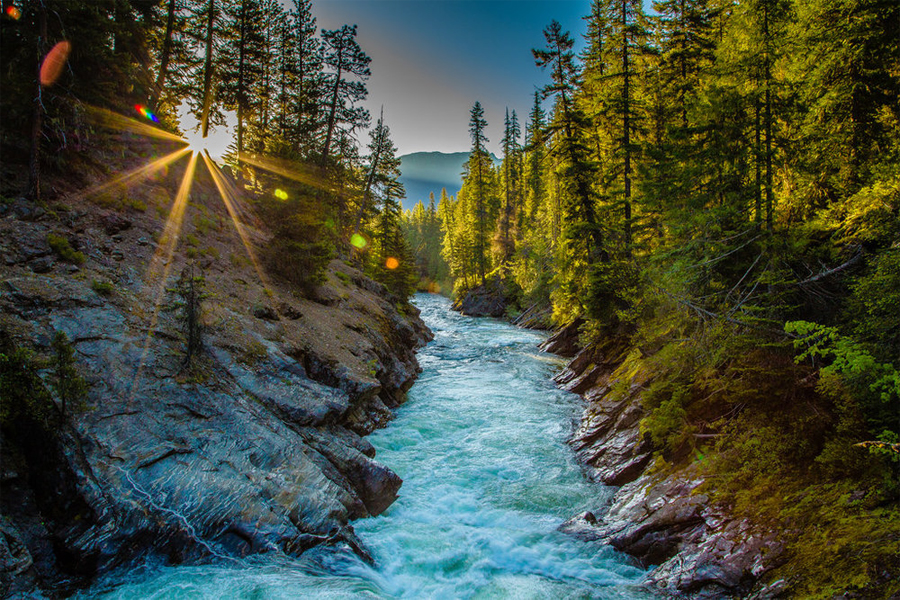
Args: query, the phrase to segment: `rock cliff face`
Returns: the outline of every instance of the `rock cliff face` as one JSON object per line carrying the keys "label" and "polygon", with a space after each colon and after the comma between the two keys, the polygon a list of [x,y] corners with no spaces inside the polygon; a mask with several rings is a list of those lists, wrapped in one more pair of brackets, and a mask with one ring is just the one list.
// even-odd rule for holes
{"label": "rock cliff face", "polygon": [[[9,434],[3,441],[0,505],[0,595],[23,593],[38,586],[52,595],[87,582],[96,575],[154,552],[176,562],[234,557],[270,550],[296,554],[318,544],[346,543],[364,556],[349,521],[384,511],[397,497],[401,479],[374,459],[374,448],[362,436],[385,424],[420,370],[413,352],[431,336],[413,307],[397,308],[383,287],[342,262],[331,261],[325,282],[309,300],[274,282],[262,283],[220,206],[196,211],[192,229],[189,210],[185,234],[206,234],[197,266],[205,277],[203,348],[189,371],[182,368],[185,343],[170,287],[176,276],[159,283],[147,280],[148,266],[159,249],[154,239],[163,222],[149,211],[114,212],[75,202],[63,214],[8,207],[0,217],[0,328],[20,345],[46,355],[55,332],[64,331],[74,347],[76,366],[89,385],[84,407],[73,411],[57,431]],[[62,236],[87,259],[78,264],[64,261],[47,241]],[[176,255],[170,273],[178,274],[187,260]],[[218,226],[199,228],[197,214]],[[264,243],[263,233],[252,229],[257,243]]]}
{"label": "rock cliff face", "polygon": [[655,566],[649,573],[645,584],[648,589],[670,596],[713,598],[743,596],[755,593],[756,598],[776,597],[780,588],[776,585],[763,590],[756,589],[759,576],[779,562],[782,547],[773,533],[761,530],[748,521],[731,517],[725,507],[715,505],[703,491],[704,476],[695,463],[686,467],[654,466],[652,450],[640,434],[640,422],[644,415],[640,394],[651,374],[629,373],[623,368],[621,349],[592,347],[576,350],[572,326],[559,332],[544,344],[548,351],[576,352],[568,367],[557,375],[556,380],[563,388],[582,395],[588,403],[570,443],[592,479],[605,485],[620,486],[608,507],[598,507],[597,516],[589,512],[574,517],[562,526],[561,530],[587,539],[602,540],[636,557],[647,567]]}

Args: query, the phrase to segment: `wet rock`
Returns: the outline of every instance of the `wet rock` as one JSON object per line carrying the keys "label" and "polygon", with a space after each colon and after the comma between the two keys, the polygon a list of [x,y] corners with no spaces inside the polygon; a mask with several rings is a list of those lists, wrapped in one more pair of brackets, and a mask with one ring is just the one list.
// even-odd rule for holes
{"label": "wet rock", "polygon": [[26,545],[21,539],[21,535],[17,530],[5,517],[0,522],[0,596],[5,598],[22,597],[34,591],[37,586],[37,575],[34,565],[34,560]]}
{"label": "wet rock", "polygon": [[400,477],[362,452],[357,448],[329,435],[324,435],[318,431],[307,432],[306,439],[310,446],[324,456],[348,479],[363,503],[368,514],[374,516],[382,513],[395,501],[402,482]]}
{"label": "wet rock", "polygon": [[579,424],[570,441],[580,461],[587,465],[590,478],[608,485],[620,486],[600,520],[587,513],[574,517],[561,526],[559,530],[584,539],[602,541],[635,557],[646,567],[655,566],[646,578],[646,586],[667,596],[689,595],[693,598],[717,598],[748,593],[762,574],[776,564],[783,550],[774,534],[756,529],[747,521],[730,516],[721,508],[711,504],[707,495],[698,491],[705,480],[693,466],[670,472],[649,473],[647,468],[652,457],[652,449],[640,434],[640,422],[644,415],[640,394],[647,384],[648,374],[632,372],[626,390],[614,379],[622,359],[611,346],[582,349],[555,379],[562,387],[583,395],[588,401]]}
{"label": "wet rock", "polygon": [[574,357],[581,348],[579,340],[580,332],[580,328],[585,321],[579,318],[558,330],[540,345],[541,350],[569,358]]}
{"label": "wet rock", "polygon": [[[352,531],[351,519],[382,513],[396,498],[402,480],[375,459],[375,448],[360,435],[386,423],[419,371],[414,352],[430,335],[412,307],[399,314],[395,299],[381,298],[367,290],[384,291],[353,268],[345,269],[353,281],[366,281],[366,288],[346,286],[349,298],[332,311],[284,293],[286,318],[275,325],[259,321],[247,311],[249,293],[227,305],[228,296],[209,301],[222,317],[204,333],[203,349],[192,372],[183,371],[184,342],[176,313],[155,307],[159,287],[146,284],[140,246],[128,247],[127,227],[141,228],[108,216],[84,219],[92,225],[76,243],[93,258],[87,280],[34,273],[27,265],[50,255],[44,224],[0,221],[0,243],[14,249],[16,262],[0,278],[0,324],[33,349],[46,353],[55,331],[64,331],[74,345],[77,367],[90,386],[84,411],[72,411],[69,422],[59,429],[58,446],[35,439],[18,469],[6,468],[11,440],[3,439],[1,515],[13,517],[15,531],[0,523],[0,573],[23,590],[51,584],[82,585],[107,570],[154,554],[172,562],[194,562],[275,550],[296,555],[318,544],[344,541],[364,558],[368,554]],[[103,300],[89,285],[92,277],[117,282],[116,301]],[[304,355],[293,356],[292,347],[306,344],[311,334],[318,336]],[[122,237],[118,251],[106,235]],[[120,263],[105,258],[115,251]],[[152,313],[154,334],[147,335]],[[15,483],[23,492],[10,493]]]}
{"label": "wet rock", "polygon": [[558,531],[565,533],[582,540],[589,541],[595,541],[602,539],[602,535],[597,526],[599,522],[593,512],[586,511],[576,516],[571,518],[558,527]]}
{"label": "wet rock", "polygon": [[506,296],[503,284],[500,280],[495,280],[483,285],[470,289],[462,299],[453,304],[453,308],[464,315],[478,317],[493,317],[497,318],[505,316],[510,301]]}

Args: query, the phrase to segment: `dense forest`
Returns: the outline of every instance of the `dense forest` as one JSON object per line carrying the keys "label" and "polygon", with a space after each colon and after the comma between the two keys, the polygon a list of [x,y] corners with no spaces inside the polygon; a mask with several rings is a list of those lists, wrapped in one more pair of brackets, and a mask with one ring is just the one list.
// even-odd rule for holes
{"label": "dense forest", "polygon": [[[360,107],[371,71],[354,26],[319,31],[308,0],[295,0],[288,11],[279,0],[4,0],[0,31],[0,202],[46,205],[109,178],[120,187],[171,166],[218,184],[226,172],[273,235],[260,254],[267,273],[306,288],[316,285],[330,257],[345,258],[385,285],[402,307],[416,286],[464,295],[491,286],[505,296],[509,314],[545,308],[555,327],[577,328],[581,344],[619,358],[624,373],[647,372],[641,432],[655,451],[653,467],[662,471],[690,464],[704,472],[712,500],[785,533],[789,560],[778,574],[790,578],[797,594],[823,598],[854,589],[867,598],[900,594],[900,225],[900,5],[894,0],[665,0],[649,15],[638,0],[593,0],[583,52],[576,56],[573,36],[554,21],[544,31],[546,46],[530,51],[549,82],[536,92],[526,121],[513,111],[503,115],[502,163],[495,167],[486,148],[488,118],[478,101],[470,111],[471,151],[460,192],[429,199],[404,215],[398,156],[386,123]],[[221,169],[207,159],[208,175],[197,166],[203,142],[187,146],[177,120],[183,106],[200,122],[200,140],[231,111],[237,118],[236,136]],[[144,165],[122,176],[118,168]],[[611,393],[629,393],[625,382]]]}
{"label": "dense forest", "polygon": [[656,1],[652,15],[634,0],[595,0],[586,19],[585,50],[576,57],[573,37],[554,21],[544,31],[546,45],[531,52],[550,81],[537,92],[523,134],[516,113],[503,114],[502,164],[494,169],[485,149],[486,115],[477,101],[470,112],[471,153],[459,195],[418,207],[404,218],[425,284],[452,276],[458,299],[487,285],[507,297],[509,315],[551,305],[554,326],[578,325],[582,342],[621,357],[629,372],[653,371],[642,398],[647,412],[640,429],[656,450],[659,469],[698,461],[716,483],[713,497],[738,511],[791,531],[796,569],[812,582],[806,592],[819,594],[868,585],[897,570],[900,481],[900,46],[900,6],[895,2],[845,0],[720,2],[716,0]]}
{"label": "dense forest", "polygon": [[[402,186],[399,182],[399,160],[387,126],[381,117],[375,122],[360,102],[366,98],[371,59],[358,44],[356,25],[318,31],[310,0],[296,0],[289,11],[277,0],[32,0],[3,3],[2,38],[2,195],[10,201],[19,196],[35,201],[52,201],[62,194],[60,176],[93,192],[104,175],[123,188],[168,166],[183,155],[163,152],[185,148],[181,135],[190,134],[199,157],[211,126],[224,125],[226,110],[237,116],[234,139],[223,166],[275,232],[263,256],[270,272],[304,287],[316,284],[329,257],[340,256],[359,264],[404,300],[409,296],[411,269],[400,225]],[[138,163],[141,151],[163,158],[123,176],[124,157]],[[187,110],[199,121],[198,132],[179,132],[179,110]],[[93,150],[123,147],[118,163]],[[141,150],[139,138],[151,139],[156,147]],[[368,144],[358,139],[369,129]],[[57,182],[52,192],[44,182]]]}

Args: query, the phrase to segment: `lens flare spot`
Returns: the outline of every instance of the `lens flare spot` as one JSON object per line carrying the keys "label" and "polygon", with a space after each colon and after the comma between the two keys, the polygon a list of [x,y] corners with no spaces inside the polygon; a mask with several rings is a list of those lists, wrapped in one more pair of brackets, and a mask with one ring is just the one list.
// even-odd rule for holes
{"label": "lens flare spot", "polygon": [[12,5],[8,5],[4,13],[9,17],[14,20],[19,20],[21,16],[21,11],[16,7]]}
{"label": "lens flare spot", "polygon": [[399,266],[399,260],[393,257],[388,257],[385,262],[385,267],[390,270],[396,270]]}
{"label": "lens flare spot", "polygon": [[151,121],[155,123],[159,123],[158,117],[147,108],[139,104],[134,106],[136,111],[140,114],[146,119]]}
{"label": "lens flare spot", "polygon": [[41,65],[40,72],[40,80],[42,85],[46,87],[53,85],[61,74],[71,50],[71,46],[70,42],[64,40],[56,44],[45,57]]}
{"label": "lens flare spot", "polygon": [[325,220],[324,225],[326,228],[330,229],[334,229],[335,225],[333,219],[329,218]]}
{"label": "lens flare spot", "polygon": [[276,189],[274,192],[275,197],[276,197],[281,200],[287,200],[288,196],[287,192],[281,189]]}
{"label": "lens flare spot", "polygon": [[350,241],[351,245],[355,247],[360,250],[365,248],[367,244],[366,239],[360,234],[356,233],[351,236]]}

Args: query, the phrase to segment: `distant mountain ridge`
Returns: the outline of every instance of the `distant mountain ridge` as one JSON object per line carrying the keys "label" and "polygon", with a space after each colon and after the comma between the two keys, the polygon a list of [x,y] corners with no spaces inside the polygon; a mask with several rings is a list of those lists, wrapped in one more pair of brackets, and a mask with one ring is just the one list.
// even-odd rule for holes
{"label": "distant mountain ridge", "polygon": [[[440,198],[441,189],[446,188],[449,195],[455,196],[461,188],[463,168],[469,158],[470,152],[445,153],[435,151],[431,152],[419,152],[407,154],[400,157],[401,163],[400,167],[401,175],[400,180],[406,191],[406,197],[403,201],[404,209],[410,209],[420,200],[427,205],[430,192],[434,194],[436,199]],[[500,164],[500,159],[491,153],[491,157],[495,164]]]}

